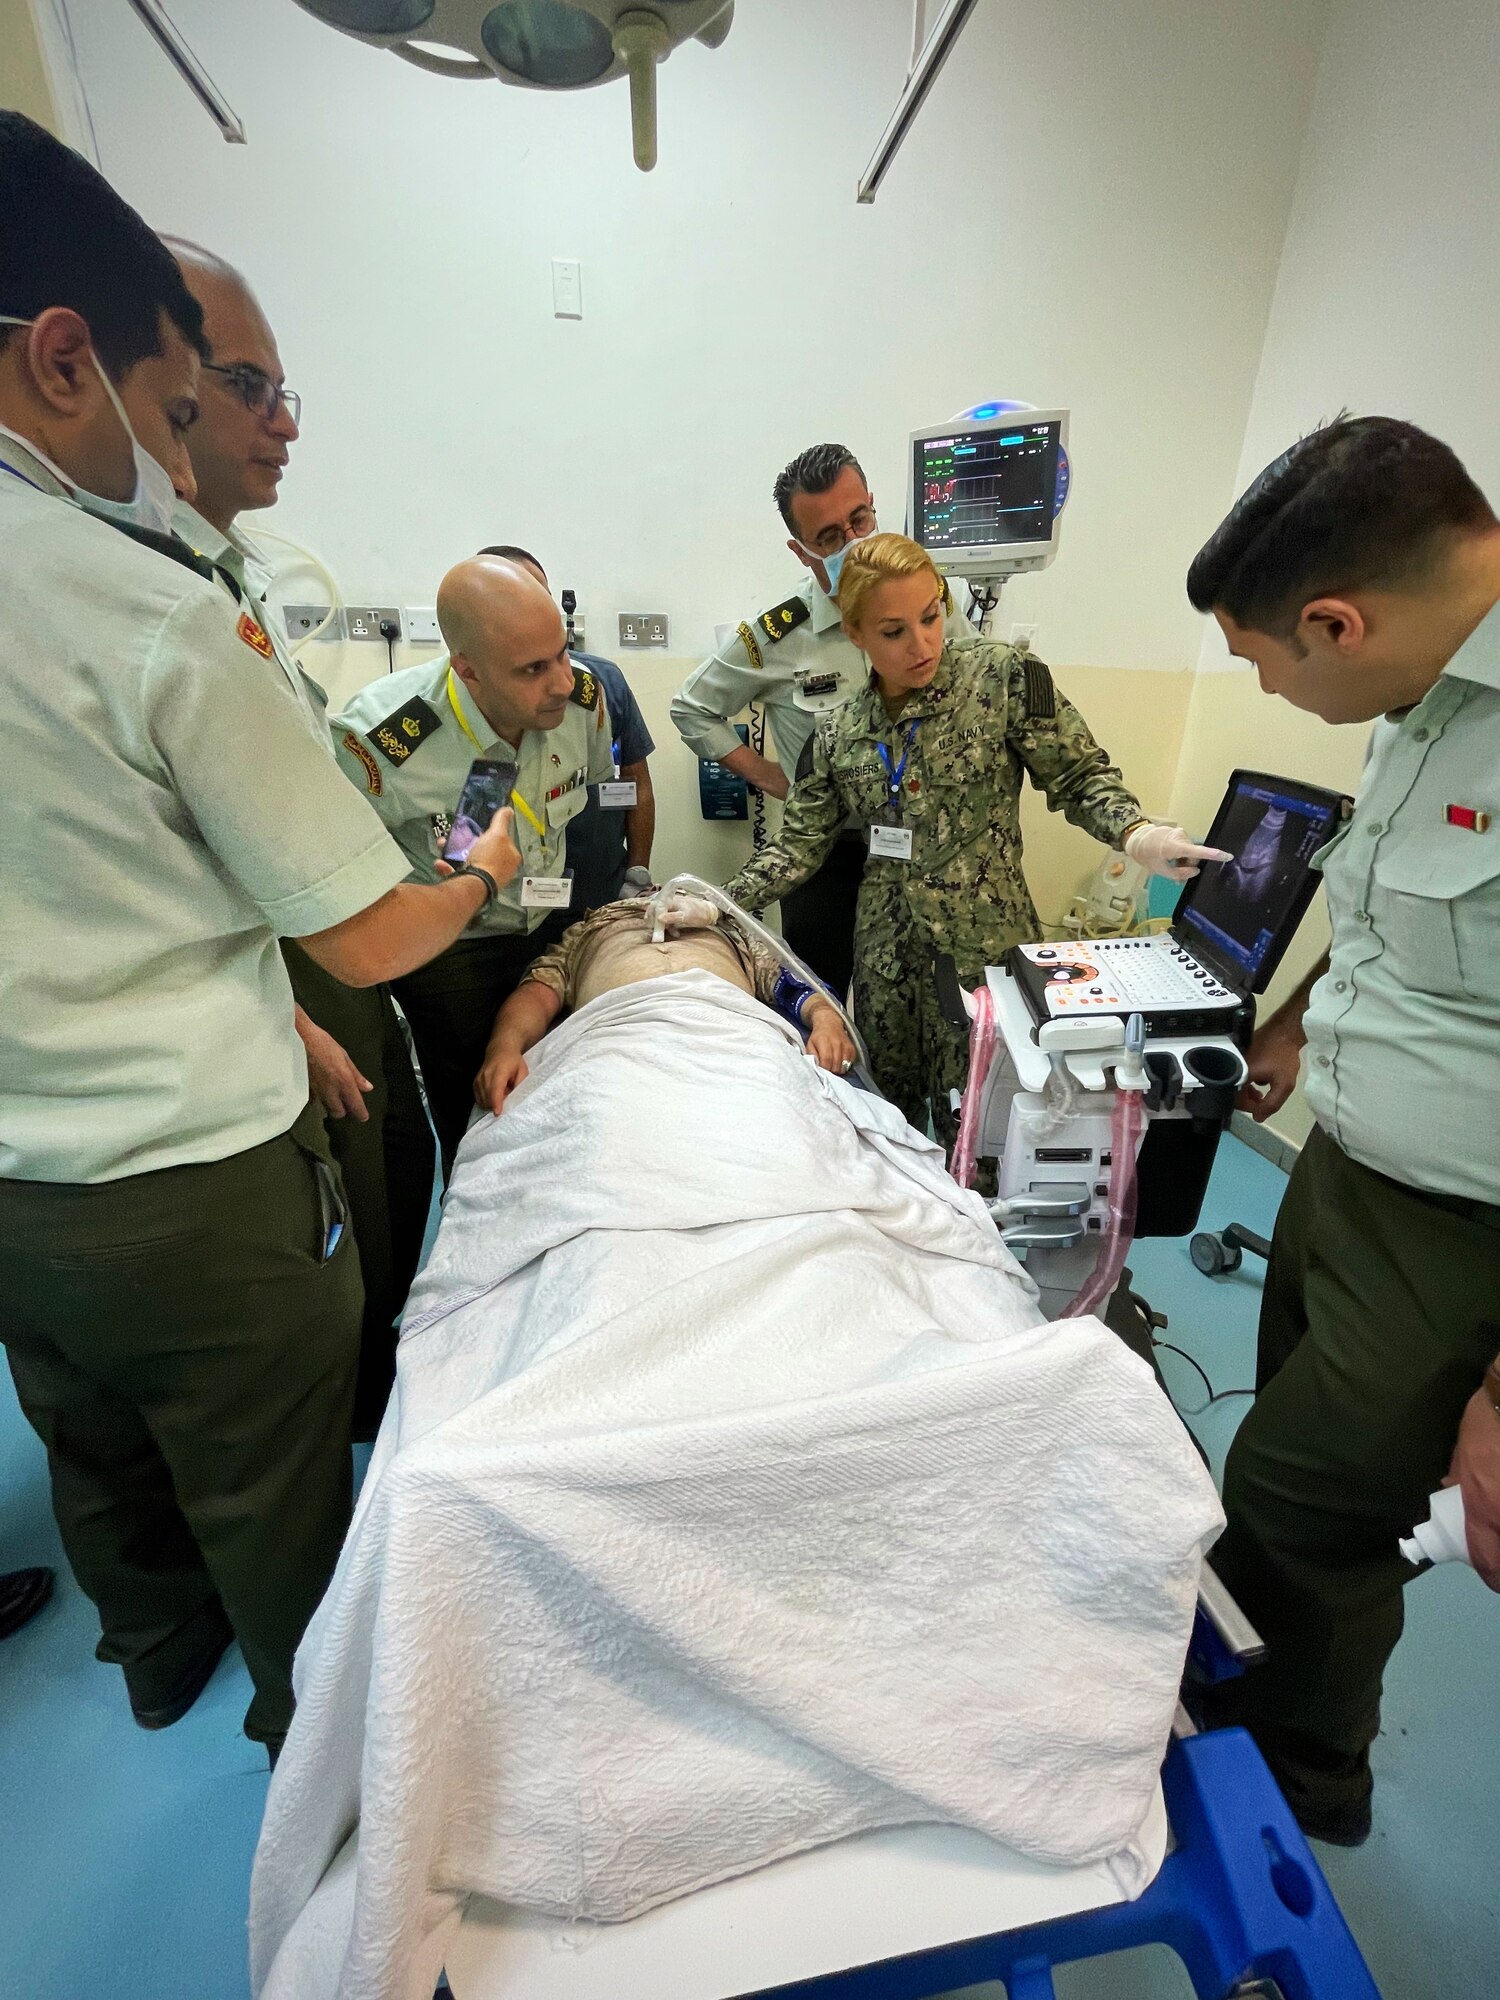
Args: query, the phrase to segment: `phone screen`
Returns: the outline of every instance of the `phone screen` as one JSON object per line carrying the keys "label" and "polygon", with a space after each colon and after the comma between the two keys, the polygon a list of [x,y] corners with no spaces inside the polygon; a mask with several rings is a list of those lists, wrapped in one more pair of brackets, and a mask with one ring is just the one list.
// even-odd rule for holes
{"label": "phone screen", "polygon": [[514,763],[476,758],[467,776],[457,806],[452,825],[443,845],[443,858],[458,864],[466,859],[476,839],[488,828],[497,812],[509,803],[519,768]]}

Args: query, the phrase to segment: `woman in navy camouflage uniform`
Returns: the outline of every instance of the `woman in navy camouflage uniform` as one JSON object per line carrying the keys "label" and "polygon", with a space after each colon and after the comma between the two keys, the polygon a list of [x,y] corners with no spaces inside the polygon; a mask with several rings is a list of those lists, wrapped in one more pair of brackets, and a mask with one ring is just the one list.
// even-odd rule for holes
{"label": "woman in navy camouflage uniform", "polygon": [[[839,604],[846,632],[871,662],[868,685],[818,723],[808,769],[791,790],[779,836],[732,879],[727,892],[749,909],[761,910],[815,873],[851,816],[868,831],[869,854],[859,898],[855,937],[854,1008],[880,1088],[920,1130],[931,1116],[936,1134],[950,1151],[957,1131],[949,1094],[964,1085],[967,1038],[940,1017],[932,969],[938,953],[952,953],[964,984],[974,986],[1011,946],[1040,936],[1038,917],[1023,876],[1019,801],[1024,775],[1074,824],[1112,848],[1147,822],[1139,804],[1043,663],[1014,646],[985,643],[962,648],[944,642],[949,590],[926,551],[903,535],[877,534],[851,546],[840,577]],[[1177,865],[1160,869],[1179,878],[1185,855],[1199,852],[1178,841]]]}

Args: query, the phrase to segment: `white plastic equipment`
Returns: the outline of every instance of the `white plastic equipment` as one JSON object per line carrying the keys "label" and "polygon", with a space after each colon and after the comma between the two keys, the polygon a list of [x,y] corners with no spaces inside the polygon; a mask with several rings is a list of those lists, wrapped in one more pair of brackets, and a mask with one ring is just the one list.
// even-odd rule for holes
{"label": "white plastic equipment", "polygon": [[1461,1486],[1439,1488],[1430,1498],[1430,1518],[1413,1529],[1410,1536],[1400,1538],[1399,1545],[1403,1556],[1414,1565],[1425,1568],[1441,1562],[1456,1561],[1471,1564],[1466,1534],[1465,1512]]}
{"label": "white plastic equipment", "polygon": [[[1010,972],[999,966],[985,971],[996,1031],[993,1059],[983,1080],[974,1152],[1000,1158],[997,1219],[1007,1242],[1040,1287],[1042,1310],[1050,1317],[1062,1316],[1091,1276],[1110,1231],[1113,1174],[1128,1163],[1113,1159],[1117,1069],[1126,1062],[1126,1024],[1116,1015],[1052,1021],[1037,1029]],[[1151,1054],[1176,1057],[1181,1085],[1170,1107],[1142,1102],[1141,1143],[1155,1120],[1190,1121],[1238,1087],[1245,1074],[1244,1058],[1230,1036],[1200,1033],[1152,1038]],[[1218,1070],[1213,1078],[1194,1076],[1194,1071]],[[1215,1050],[1215,1061],[1203,1060],[1205,1049]],[[1107,1300],[1090,1308],[1102,1313]]]}

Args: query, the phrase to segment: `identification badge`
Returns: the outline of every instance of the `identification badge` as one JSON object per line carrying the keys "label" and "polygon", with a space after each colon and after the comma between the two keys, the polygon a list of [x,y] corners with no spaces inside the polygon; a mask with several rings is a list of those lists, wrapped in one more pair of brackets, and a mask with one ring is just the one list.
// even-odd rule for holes
{"label": "identification badge", "polygon": [[599,785],[599,803],[602,809],[632,808],[637,806],[637,781],[606,781]]}
{"label": "identification badge", "polygon": [[913,849],[913,836],[911,828],[881,824],[872,824],[870,828],[869,851],[872,857],[908,861],[912,859]]}
{"label": "identification badge", "polygon": [[564,908],[570,905],[573,885],[571,875],[556,877],[526,875],[522,882],[521,906],[528,909],[543,908]]}

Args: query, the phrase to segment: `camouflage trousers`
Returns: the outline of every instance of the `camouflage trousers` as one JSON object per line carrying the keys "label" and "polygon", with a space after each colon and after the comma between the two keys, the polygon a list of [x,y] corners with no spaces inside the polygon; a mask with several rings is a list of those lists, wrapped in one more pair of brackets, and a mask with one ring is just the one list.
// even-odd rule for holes
{"label": "camouflage trousers", "polygon": [[945,1022],[939,1008],[932,956],[915,953],[915,960],[894,978],[869,973],[856,961],[854,980],[854,1016],[869,1050],[871,1071],[880,1090],[919,1131],[926,1132],[930,1113],[933,1133],[951,1159],[958,1128],[958,1115],[951,1107],[951,1092],[964,1090],[968,1068],[968,1033]]}

